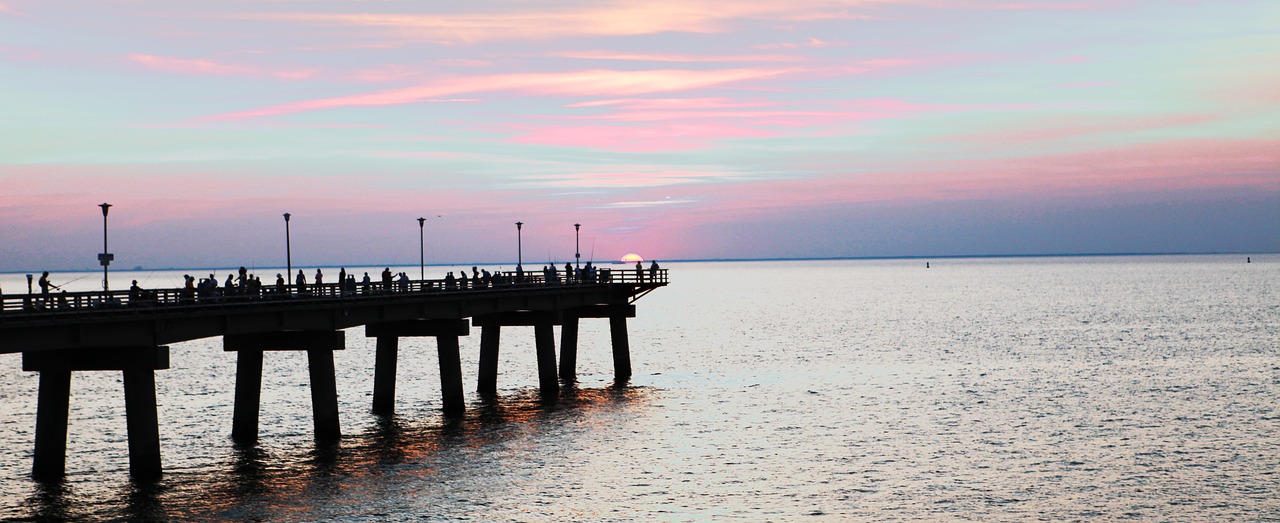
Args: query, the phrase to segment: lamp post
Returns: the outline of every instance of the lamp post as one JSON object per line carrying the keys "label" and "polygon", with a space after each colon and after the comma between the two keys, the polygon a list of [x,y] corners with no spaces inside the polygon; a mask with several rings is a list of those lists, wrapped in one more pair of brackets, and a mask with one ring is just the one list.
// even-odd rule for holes
{"label": "lamp post", "polygon": [[580,269],[580,247],[579,234],[580,226],[579,222],[574,224],[575,230],[575,269]]}
{"label": "lamp post", "polygon": [[287,292],[291,294],[291,291],[293,276],[291,269],[291,251],[289,225],[291,214],[286,212],[283,215],[286,226],[286,255],[287,267],[285,280]]}
{"label": "lamp post", "polygon": [[112,205],[105,202],[97,206],[101,207],[103,217],[104,243],[103,252],[97,256],[104,272],[103,281],[103,287],[104,293],[109,292],[108,277],[108,267],[110,262],[114,259],[113,255],[109,253],[108,249],[107,234],[107,222],[108,210]]}
{"label": "lamp post", "polygon": [[420,280],[425,280],[425,255],[424,226],[426,219],[420,216],[417,220],[420,226]]}
{"label": "lamp post", "polygon": [[518,240],[518,259],[517,268],[522,268],[522,255],[521,234],[521,230],[523,223],[518,221],[514,224],[517,226]]}

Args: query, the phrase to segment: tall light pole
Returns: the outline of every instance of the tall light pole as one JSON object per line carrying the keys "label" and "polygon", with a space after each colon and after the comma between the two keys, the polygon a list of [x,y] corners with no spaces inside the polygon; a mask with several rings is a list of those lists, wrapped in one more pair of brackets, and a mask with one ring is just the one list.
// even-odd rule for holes
{"label": "tall light pole", "polygon": [[420,226],[420,280],[425,280],[425,255],[424,226],[426,219],[420,216],[417,220]]}
{"label": "tall light pole", "polygon": [[286,212],[283,215],[286,226],[286,252],[287,268],[285,278],[287,292],[291,294],[291,291],[293,276],[291,269],[291,251],[289,225],[291,214]]}
{"label": "tall light pole", "polygon": [[580,226],[579,222],[574,224],[575,230],[575,269],[580,268],[580,249],[579,234]]}
{"label": "tall light pole", "polygon": [[114,259],[113,255],[109,253],[108,249],[107,234],[107,222],[108,210],[112,205],[104,202],[98,206],[101,207],[104,223],[103,227],[104,233],[104,245],[103,252],[97,256],[103,268],[104,274],[102,282],[104,293],[109,292],[108,277],[108,267],[110,262]]}
{"label": "tall light pole", "polygon": [[517,226],[518,238],[518,261],[517,268],[522,268],[522,255],[521,234],[521,230],[523,223],[518,221],[514,224]]}

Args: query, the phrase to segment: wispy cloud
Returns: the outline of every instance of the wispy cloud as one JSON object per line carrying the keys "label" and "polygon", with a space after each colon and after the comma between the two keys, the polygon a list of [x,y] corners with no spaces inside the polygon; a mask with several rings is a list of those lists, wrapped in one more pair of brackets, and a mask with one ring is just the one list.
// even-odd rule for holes
{"label": "wispy cloud", "polygon": [[329,26],[354,26],[380,30],[399,39],[443,43],[471,43],[500,40],[568,38],[586,36],[632,36],[674,32],[699,33],[720,33],[729,31],[735,21],[745,19],[799,22],[858,19],[866,16],[848,12],[850,8],[889,3],[920,3],[926,1],[860,0],[844,1],[822,0],[800,0],[782,3],[762,2],[735,2],[719,0],[655,0],[642,3],[622,2],[578,5],[571,8],[521,8],[449,13],[347,13],[303,12],[243,13],[229,16],[238,19],[279,21]]}
{"label": "wispy cloud", "polygon": [[780,62],[793,62],[805,60],[802,56],[782,54],[732,55],[659,54],[655,53],[627,53],[603,51],[572,51],[556,53],[551,55],[566,58],[597,60],[633,61],[683,63],[725,63],[742,62],[757,63]]}
{"label": "wispy cloud", "polygon": [[788,49],[815,48],[821,48],[844,47],[850,45],[846,42],[828,41],[812,37],[800,42],[787,42],[757,45],[756,48],[764,50]]}
{"label": "wispy cloud", "polygon": [[150,69],[190,75],[231,76],[259,76],[293,80],[300,80],[310,78],[320,71],[320,68],[272,71],[256,67],[231,64],[205,59],[191,59],[168,57],[138,53],[133,53],[126,56],[128,60]]}
{"label": "wispy cloud", "polygon": [[749,128],[744,126],[718,123],[699,122],[683,124],[665,124],[641,126],[550,126],[532,129],[511,141],[518,143],[573,147],[595,148],[627,152],[649,152],[686,150],[702,148],[719,141],[744,138],[764,138],[778,135],[776,131]]}
{"label": "wispy cloud", "polygon": [[397,105],[415,103],[467,93],[511,91],[535,95],[607,96],[627,96],[688,90],[782,75],[798,71],[794,69],[728,69],[705,71],[666,69],[637,71],[593,70],[560,73],[541,73],[447,77],[415,86],[346,96],[308,100],[207,117],[210,121],[245,119],[338,108]]}
{"label": "wispy cloud", "polygon": [[629,172],[595,172],[529,176],[527,184],[533,187],[593,189],[643,188],[693,184],[736,179],[742,177],[735,173],[719,171],[658,171],[654,172],[633,171]]}

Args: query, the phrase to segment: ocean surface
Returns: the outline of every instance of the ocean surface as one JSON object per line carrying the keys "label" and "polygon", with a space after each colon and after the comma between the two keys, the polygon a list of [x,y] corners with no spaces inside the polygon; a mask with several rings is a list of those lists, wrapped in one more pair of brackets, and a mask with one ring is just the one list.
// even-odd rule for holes
{"label": "ocean surface", "polygon": [[[0,355],[0,518],[16,520],[331,521],[1119,521],[1280,521],[1280,255],[1227,255],[770,262],[670,263],[672,284],[641,299],[630,327],[634,378],[614,384],[606,319],[582,321],[577,385],[553,405],[539,402],[532,328],[504,328],[497,401],[486,402],[469,392],[466,419],[450,422],[442,416],[434,341],[402,339],[395,416],[386,420],[370,414],[375,346],[358,327],[347,335],[347,349],[336,354],[343,438],[335,445],[319,446],[313,440],[305,355],[293,353],[266,354],[260,441],[241,448],[230,440],[235,360],[217,338],[172,345],[172,369],[156,372],[164,478],[157,484],[136,484],[129,479],[123,398],[119,372],[82,372],[73,376],[66,482],[45,486],[30,479],[38,375],[21,371],[20,355]],[[112,273],[113,288],[138,278],[147,286],[176,286],[180,273]],[[465,388],[475,389],[479,331],[462,340]],[[0,276],[6,292],[25,291],[25,277]],[[100,279],[91,273],[71,287],[92,289]],[[55,273],[55,283],[80,276]]]}

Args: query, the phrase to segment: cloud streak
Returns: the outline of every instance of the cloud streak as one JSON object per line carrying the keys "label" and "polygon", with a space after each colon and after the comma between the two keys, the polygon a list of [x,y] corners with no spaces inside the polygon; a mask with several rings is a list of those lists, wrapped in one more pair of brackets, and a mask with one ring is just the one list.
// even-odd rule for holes
{"label": "cloud streak", "polygon": [[370,107],[409,104],[458,95],[505,91],[542,96],[632,96],[644,94],[674,92],[725,85],[751,80],[757,80],[795,73],[800,69],[763,69],[743,68],[704,71],[672,69],[631,71],[615,70],[590,70],[561,73],[541,73],[447,77],[414,86],[352,95],[308,100],[206,117],[208,121],[236,120],[351,107]]}

